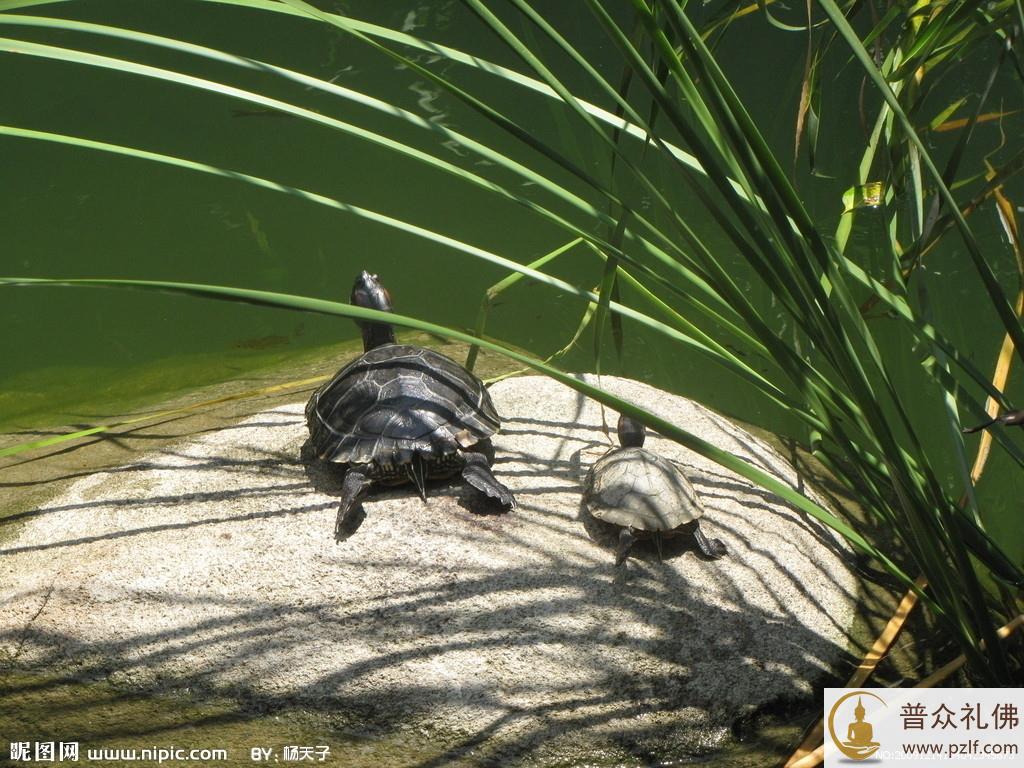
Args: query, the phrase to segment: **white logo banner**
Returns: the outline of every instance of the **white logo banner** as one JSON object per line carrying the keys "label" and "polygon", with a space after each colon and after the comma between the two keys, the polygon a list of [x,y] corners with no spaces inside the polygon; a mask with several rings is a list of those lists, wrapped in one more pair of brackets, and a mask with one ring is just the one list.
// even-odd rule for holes
{"label": "white logo banner", "polygon": [[827,688],[824,702],[825,768],[848,767],[860,763],[877,767],[920,765],[942,768],[965,768],[972,765],[993,768],[1024,766],[1024,688],[945,688],[939,689]]}

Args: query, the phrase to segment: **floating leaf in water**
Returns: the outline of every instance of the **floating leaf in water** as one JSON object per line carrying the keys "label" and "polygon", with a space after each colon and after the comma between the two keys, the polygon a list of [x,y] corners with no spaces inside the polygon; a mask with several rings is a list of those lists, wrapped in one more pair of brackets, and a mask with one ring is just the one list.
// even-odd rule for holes
{"label": "floating leaf in water", "polygon": [[[957,130],[965,127],[969,121],[969,117],[946,121],[932,127],[932,130],[936,132],[943,132]],[[1001,111],[985,113],[978,116],[975,122],[978,123],[988,122],[1016,114],[1019,110]]]}
{"label": "floating leaf in water", "polygon": [[848,213],[859,208],[869,207],[874,208],[881,205],[885,189],[884,181],[875,181],[851,187],[845,191],[842,198],[844,207],[843,214]]}
{"label": "floating leaf in water", "polygon": [[262,117],[281,118],[292,118],[296,116],[279,110],[273,109],[232,109],[232,116],[238,118]]}
{"label": "floating leaf in water", "polygon": [[933,130],[947,130],[942,127],[963,104],[967,98],[960,98],[949,105],[937,114],[928,125]]}
{"label": "floating leaf in water", "polygon": [[246,339],[238,342],[233,345],[236,348],[252,350],[264,350],[284,346],[290,343],[290,337],[282,335],[267,335],[265,336]]}

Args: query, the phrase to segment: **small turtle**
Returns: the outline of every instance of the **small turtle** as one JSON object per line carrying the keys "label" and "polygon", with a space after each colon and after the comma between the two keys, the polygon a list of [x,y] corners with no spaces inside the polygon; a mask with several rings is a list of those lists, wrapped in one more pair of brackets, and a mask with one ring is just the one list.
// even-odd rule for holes
{"label": "small turtle", "polygon": [[618,437],[621,447],[611,450],[593,464],[585,478],[584,505],[594,518],[621,528],[616,553],[616,565],[622,565],[637,538],[653,538],[659,547],[662,538],[683,534],[691,536],[704,556],[715,560],[726,554],[726,547],[720,540],[707,538],[700,529],[698,519],[704,515],[704,508],[686,476],[669,460],[643,448],[646,427],[623,414],[617,424]]}
{"label": "small turtle", "polygon": [[[352,533],[362,513],[360,501],[374,483],[387,484],[414,483],[422,498],[426,500],[425,480],[461,474],[463,480],[503,506],[514,509],[516,503],[512,492],[495,478],[490,468],[493,451],[489,439],[500,427],[499,417],[484,384],[464,367],[443,354],[422,347],[397,344],[391,324],[358,320],[364,343],[364,354],[338,371],[334,378],[311,395],[305,411],[310,436],[308,448],[318,459],[343,465],[346,469],[335,530],[337,541]],[[391,298],[376,276],[363,271],[355,281],[350,303],[360,307],[392,312]]]}

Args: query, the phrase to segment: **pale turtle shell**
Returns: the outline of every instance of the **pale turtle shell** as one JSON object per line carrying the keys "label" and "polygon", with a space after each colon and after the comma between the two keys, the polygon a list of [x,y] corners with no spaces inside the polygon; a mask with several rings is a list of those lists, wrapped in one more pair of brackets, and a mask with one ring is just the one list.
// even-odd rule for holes
{"label": "pale turtle shell", "polygon": [[641,448],[619,448],[611,451],[595,462],[588,473],[585,481],[584,502],[593,517],[612,524],[652,532],[669,531],[703,517],[704,509],[692,485],[683,473],[668,459]]}

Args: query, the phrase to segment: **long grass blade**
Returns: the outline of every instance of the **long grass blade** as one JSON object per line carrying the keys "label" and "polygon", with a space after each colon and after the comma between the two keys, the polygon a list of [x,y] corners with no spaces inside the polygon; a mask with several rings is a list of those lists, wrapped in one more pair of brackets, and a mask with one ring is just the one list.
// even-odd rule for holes
{"label": "long grass blade", "polygon": [[906,114],[842,13],[832,0],[820,0],[820,4],[832,21],[852,52],[889,106],[900,123],[907,139],[917,148],[939,194],[948,208],[974,265],[989,296],[993,308],[1000,318],[1008,335],[1012,338],[1017,355],[1024,360],[1024,329],[1009,303],[999,283],[985,259],[975,238],[950,191]]}
{"label": "long grass blade", "polygon": [[[319,194],[249,175],[162,154],[63,135],[4,126],[0,125],[0,134],[59,143],[163,163],[185,169],[242,181],[264,189],[287,194],[419,237],[500,267],[507,271],[520,273],[546,285],[582,299],[595,302],[599,300],[595,293],[578,288],[564,281],[486,250],[413,224],[361,207],[342,202]],[[618,302],[609,302],[612,311],[653,329],[701,353],[730,366],[737,364],[746,367],[741,361],[713,353],[710,348],[682,332]],[[767,388],[766,394],[780,404],[816,423],[816,419],[802,408],[799,402],[771,383],[761,378],[759,383]]]}

